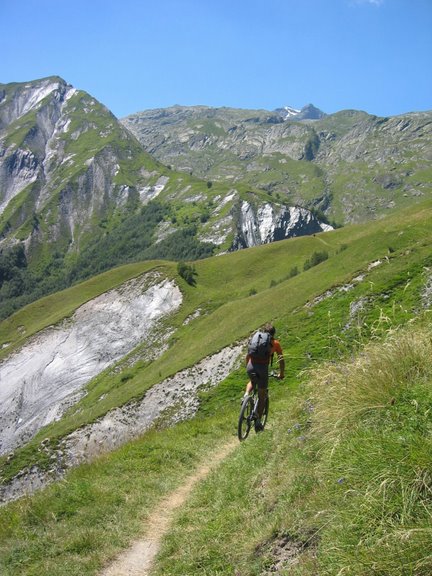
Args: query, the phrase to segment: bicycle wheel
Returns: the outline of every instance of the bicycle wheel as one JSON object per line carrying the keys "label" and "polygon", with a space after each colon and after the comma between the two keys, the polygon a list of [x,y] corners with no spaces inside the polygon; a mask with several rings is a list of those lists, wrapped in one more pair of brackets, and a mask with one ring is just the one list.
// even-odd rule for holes
{"label": "bicycle wheel", "polygon": [[244,399],[241,409],[238,424],[238,437],[240,441],[246,439],[250,431],[252,423],[253,405],[253,401],[251,397]]}
{"label": "bicycle wheel", "polygon": [[261,422],[263,429],[265,426],[267,421],[269,410],[269,397],[267,396],[266,398],[265,405],[262,417],[261,418]]}

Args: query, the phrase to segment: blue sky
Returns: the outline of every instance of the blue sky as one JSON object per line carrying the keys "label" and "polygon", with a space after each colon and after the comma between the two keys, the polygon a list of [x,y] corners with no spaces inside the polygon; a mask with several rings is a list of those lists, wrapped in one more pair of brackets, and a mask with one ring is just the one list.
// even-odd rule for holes
{"label": "blue sky", "polygon": [[21,82],[57,74],[74,86],[90,93],[120,118],[137,111],[173,105],[201,105],[274,110],[287,104],[298,108],[311,102],[329,114],[347,108],[363,110],[383,117],[432,108],[432,0],[100,0],[0,0],[0,83]]}

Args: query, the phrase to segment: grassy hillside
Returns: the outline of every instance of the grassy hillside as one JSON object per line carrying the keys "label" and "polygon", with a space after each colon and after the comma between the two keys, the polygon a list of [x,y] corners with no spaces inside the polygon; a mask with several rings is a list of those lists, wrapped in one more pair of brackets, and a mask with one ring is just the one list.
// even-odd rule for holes
{"label": "grassy hillside", "polygon": [[267,432],[244,443],[197,491],[179,516],[162,549],[155,575],[236,574],[247,575],[278,574],[315,575],[428,575],[432,572],[431,464],[431,429],[430,407],[432,398],[431,344],[432,326],[423,327],[394,334],[384,343],[369,345],[351,360],[329,363],[302,376],[300,387],[278,388],[272,392],[273,406],[272,423]]}
{"label": "grassy hillside", "polygon": [[[184,297],[183,307],[170,321],[175,331],[169,342],[169,349],[155,364],[139,363],[127,368],[127,380],[120,370],[108,370],[89,383],[87,396],[64,418],[43,431],[30,446],[30,451],[37,450],[40,440],[48,435],[55,439],[103,415],[106,411],[131,399],[141,397],[150,386],[234,342],[244,339],[256,326],[270,319],[276,320],[288,346],[297,352],[299,345],[296,335],[303,330],[305,318],[300,319],[298,328],[293,326],[293,311],[308,318],[311,311],[298,312],[306,303],[329,290],[349,282],[372,262],[381,257],[386,264],[371,271],[365,281],[358,284],[359,299],[365,299],[364,313],[372,314],[381,308],[380,293],[389,277],[404,288],[413,274],[420,283],[423,268],[428,262],[430,251],[430,222],[431,202],[418,209],[413,208],[390,219],[372,224],[346,228],[329,233],[287,241],[196,262],[197,283],[194,288],[178,278]],[[143,263],[123,267],[29,306],[0,324],[0,347],[9,342],[19,344],[22,339],[70,314],[81,304],[112,287],[157,265],[168,276],[176,275],[176,265],[168,263]],[[345,297],[345,307],[331,305],[328,318],[322,318],[325,325],[339,321],[355,296],[351,290]],[[303,265],[313,252],[326,250],[329,256],[326,261],[304,272]],[[197,309],[202,315],[185,327],[184,320]],[[18,455],[6,468],[16,471],[22,465],[21,459]],[[318,354],[321,344],[322,325],[315,337]],[[299,274],[290,278],[292,267],[297,267]],[[411,282],[406,297],[416,285]],[[404,317],[399,309],[391,313]]]}
{"label": "grassy hillside", "polygon": [[[431,274],[431,201],[382,221],[288,241],[196,262],[197,284],[194,288],[178,278],[184,295],[184,306],[170,322],[177,329],[167,351],[155,365],[133,365],[126,380],[109,372],[89,383],[89,393],[65,419],[52,425],[1,469],[5,478],[37,458],[41,437],[57,438],[133,397],[139,397],[153,384],[213,352],[242,339],[262,321],[275,320],[288,364],[286,382],[272,386],[270,423],[266,433],[248,438],[200,488],[180,516],[160,555],[156,574],[264,574],[281,561],[281,574],[431,574],[432,564],[427,552],[431,547],[430,408],[431,392],[430,344],[432,332],[427,313],[432,298],[427,289]],[[145,522],[153,507],[219,446],[234,435],[245,375],[242,368],[213,390],[203,393],[200,411],[194,420],[164,430],[163,422],[136,442],[68,474],[66,481],[0,509],[1,572],[5,574],[96,574],[99,568],[145,529]],[[173,263],[147,263],[118,269],[59,295],[31,305],[1,325],[0,341],[21,344],[16,332],[30,334],[72,312],[81,303],[115,285],[156,265],[173,277],[177,271]],[[315,252],[326,250],[329,258],[304,272],[304,263]],[[50,311],[54,304],[54,297],[63,304],[55,316],[45,317],[39,305]],[[202,316],[184,326],[183,320],[199,308]],[[411,323],[410,332],[400,334],[396,327]],[[291,277],[294,266],[300,273]]]}

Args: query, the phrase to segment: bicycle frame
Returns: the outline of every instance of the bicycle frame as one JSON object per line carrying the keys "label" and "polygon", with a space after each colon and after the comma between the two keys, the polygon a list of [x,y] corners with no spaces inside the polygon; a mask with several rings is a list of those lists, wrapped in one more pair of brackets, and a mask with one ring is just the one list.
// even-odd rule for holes
{"label": "bicycle frame", "polygon": [[[249,434],[251,426],[258,420],[258,408],[259,402],[258,387],[254,384],[253,393],[243,399],[238,422],[238,437],[240,441],[245,440]],[[267,421],[269,406],[269,398],[268,387],[266,391],[265,403],[263,413],[261,419],[262,431]],[[272,370],[269,375],[269,378],[279,379],[275,372]]]}

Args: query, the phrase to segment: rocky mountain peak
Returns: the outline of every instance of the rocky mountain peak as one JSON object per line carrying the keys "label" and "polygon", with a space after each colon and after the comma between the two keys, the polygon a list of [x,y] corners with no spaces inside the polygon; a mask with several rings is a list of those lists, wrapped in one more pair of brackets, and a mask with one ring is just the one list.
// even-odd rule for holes
{"label": "rocky mountain peak", "polygon": [[19,119],[29,112],[40,107],[41,103],[48,97],[54,102],[63,101],[66,96],[69,96],[77,91],[73,87],[65,82],[62,78],[53,76],[26,83],[22,83],[3,85],[1,92],[0,125],[0,129],[5,127]]}
{"label": "rocky mountain peak", "polygon": [[296,117],[300,112],[300,110],[292,107],[290,106],[284,106],[284,107],[276,109],[276,112],[280,114],[283,118],[285,120]]}
{"label": "rocky mountain peak", "polygon": [[327,115],[323,111],[316,107],[312,104],[308,104],[303,107],[297,116],[297,120],[317,120],[325,117]]}
{"label": "rocky mountain peak", "polygon": [[312,104],[307,104],[300,110],[290,106],[285,106],[281,108],[276,109],[275,112],[279,114],[285,121],[290,120],[300,121],[301,120],[317,120],[322,118],[326,116],[324,112]]}

